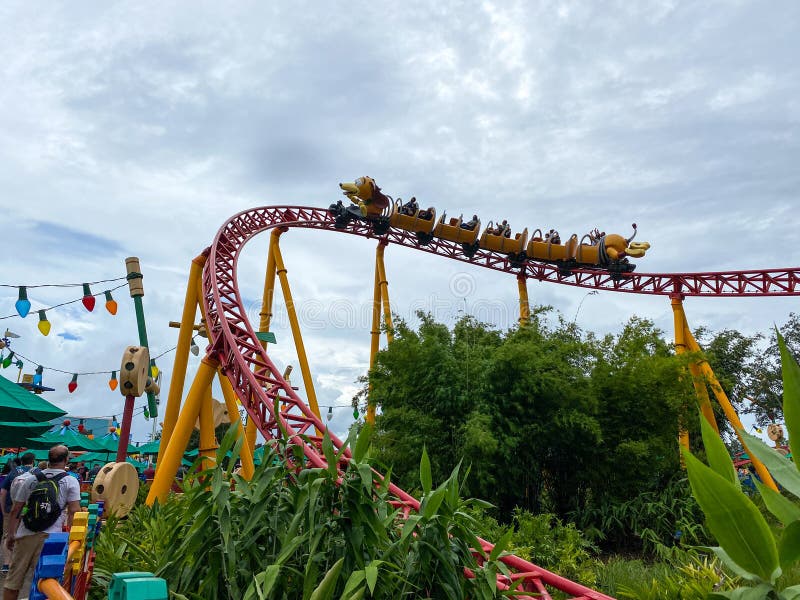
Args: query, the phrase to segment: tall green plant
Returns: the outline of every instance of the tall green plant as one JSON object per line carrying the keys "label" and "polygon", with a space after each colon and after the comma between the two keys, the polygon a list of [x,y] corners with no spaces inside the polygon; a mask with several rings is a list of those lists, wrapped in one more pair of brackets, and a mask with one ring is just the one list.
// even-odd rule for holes
{"label": "tall green plant", "polygon": [[[737,600],[754,600],[768,598],[779,600],[800,600],[800,585],[782,587],[778,585],[778,579],[784,571],[800,562],[800,505],[764,485],[758,486],[766,507],[784,526],[778,537],[773,533],[765,518],[753,502],[742,492],[730,457],[721,439],[701,416],[702,435],[708,462],[707,466],[687,451],[683,452],[693,493],[706,517],[708,527],[721,545],[712,549],[724,564],[751,584],[732,591],[713,593],[709,598],[727,598]],[[792,451],[800,450],[800,367],[788,351],[782,335],[778,334],[784,390],[784,413]],[[750,452],[764,463],[778,482],[791,494],[800,499],[800,474],[796,464],[775,452],[759,439],[740,430]]]}
{"label": "tall green plant", "polygon": [[[291,447],[284,439],[281,453],[266,456],[250,482],[225,468],[207,470],[187,478],[182,494],[171,498],[164,506],[137,506],[126,521],[110,520],[98,541],[93,598],[100,599],[114,571],[146,570],[166,579],[177,600],[296,600],[434,598],[490,600],[499,596],[495,577],[506,568],[498,560],[505,545],[499,544],[481,567],[471,549],[480,548],[470,507],[478,503],[460,498],[461,480],[458,468],[435,488],[427,453],[423,452],[419,475],[423,491],[419,513],[405,520],[389,503],[389,476],[380,481],[365,458],[370,432],[366,427],[356,441],[354,434],[338,452],[326,433],[321,446],[329,467],[315,468],[305,462],[301,447]],[[220,463],[229,450],[235,458],[241,445],[233,428],[217,450]],[[348,445],[353,446],[353,459],[345,462],[342,455]],[[465,568],[477,575],[471,580],[463,576]],[[343,474],[336,468],[346,462]]]}

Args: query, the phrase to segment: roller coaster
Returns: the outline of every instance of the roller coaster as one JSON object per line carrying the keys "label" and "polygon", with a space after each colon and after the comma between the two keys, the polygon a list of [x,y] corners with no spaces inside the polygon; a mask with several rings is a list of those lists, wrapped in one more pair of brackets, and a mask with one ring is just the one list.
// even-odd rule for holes
{"label": "roller coaster", "polygon": [[[531,279],[593,289],[670,297],[673,308],[676,352],[694,352],[700,350],[690,331],[682,305],[684,297],[800,296],[800,268],[720,273],[651,274],[635,272],[629,257],[643,257],[650,245],[617,235],[591,235],[583,241],[572,235],[563,245],[551,234],[547,240],[536,230],[529,241],[526,229],[512,237],[506,226],[490,225],[482,233],[476,216],[470,224],[442,215],[437,222],[435,209],[422,210],[385,196],[369,177],[339,185],[352,205],[337,202],[326,208],[295,206],[267,206],[244,211],[231,217],[217,232],[212,244],[192,261],[183,310],[171,384],[164,417],[158,468],[147,502],[165,501],[192,430],[199,416],[201,456],[211,457],[215,446],[210,391],[213,380],[218,377],[229,413],[240,403],[248,415],[241,469],[245,477],[253,476],[252,451],[258,431],[268,440],[289,436],[289,442],[303,448],[308,465],[321,468],[328,465],[320,447],[325,426],[320,414],[279,242],[280,236],[292,229],[324,230],[377,240],[371,339],[371,366],[379,347],[382,312],[386,334],[391,343],[391,315],[383,254],[391,243],[516,276],[519,287],[521,327],[530,320],[526,282]],[[511,554],[500,557],[512,575],[498,575],[498,589],[518,585],[515,597],[551,599],[550,591],[558,590],[577,600],[610,600],[608,596],[571,581]],[[307,395],[302,399],[267,354],[276,277],[280,281]],[[257,331],[250,322],[237,283],[237,265],[242,249],[254,236],[271,230],[260,320]],[[707,363],[698,357],[690,366],[702,412],[716,428],[706,385],[698,379],[704,377],[734,427],[742,425]],[[208,347],[181,408],[190,343],[198,327],[208,338]],[[419,501],[392,483],[392,504],[405,516],[419,509]],[[763,481],[774,488],[774,483],[765,468],[753,462]],[[489,553],[494,545],[481,539],[482,550]],[[366,417],[371,422],[376,411],[370,402]],[[328,431],[338,452],[343,442]],[[688,433],[680,432],[680,442],[688,446]],[[346,449],[341,459],[345,464],[352,457]],[[199,326],[195,323],[198,307],[202,320]]]}

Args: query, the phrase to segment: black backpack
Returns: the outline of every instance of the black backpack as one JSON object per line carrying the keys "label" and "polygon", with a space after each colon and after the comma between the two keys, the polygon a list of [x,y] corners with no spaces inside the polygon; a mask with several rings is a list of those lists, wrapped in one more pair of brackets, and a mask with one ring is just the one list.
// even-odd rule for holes
{"label": "black backpack", "polygon": [[33,532],[42,532],[55,524],[61,514],[61,508],[59,502],[60,480],[69,475],[64,472],[49,477],[40,471],[30,471],[37,477],[37,482],[26,503],[22,518],[25,527]]}

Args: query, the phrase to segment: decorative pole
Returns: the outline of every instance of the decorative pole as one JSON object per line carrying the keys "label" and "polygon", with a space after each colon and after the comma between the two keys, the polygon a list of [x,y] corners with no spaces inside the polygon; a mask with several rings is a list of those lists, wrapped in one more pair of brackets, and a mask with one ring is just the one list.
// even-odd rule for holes
{"label": "decorative pole", "polygon": [[[143,278],[138,257],[130,257],[125,260],[130,294],[134,302],[140,346],[148,348],[148,341],[142,299],[144,295]],[[121,427],[120,445],[117,458],[118,462],[123,462],[127,453],[128,439],[131,426],[134,398],[130,395],[126,395],[125,407]],[[155,395],[151,390],[147,392],[149,414],[155,419],[157,415],[157,407]]]}

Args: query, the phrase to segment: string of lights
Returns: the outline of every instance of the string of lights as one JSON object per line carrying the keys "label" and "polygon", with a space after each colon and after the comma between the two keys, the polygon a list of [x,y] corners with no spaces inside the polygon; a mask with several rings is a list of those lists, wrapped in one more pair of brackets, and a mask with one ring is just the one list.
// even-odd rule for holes
{"label": "string of lights", "polygon": [[86,285],[95,285],[103,283],[107,283],[126,280],[125,276],[119,277],[110,279],[106,279],[88,282],[59,284],[37,284],[33,285],[29,284],[24,285],[6,284],[0,284],[0,287],[11,288],[31,288],[54,287],[76,287]]}
{"label": "string of lights", "polygon": [[[118,382],[116,375],[116,370],[110,370],[79,372],[65,370],[54,367],[46,366],[12,349],[6,357],[0,357],[0,367],[7,368],[13,364],[21,370],[24,366],[24,360],[36,366],[36,372],[33,378],[33,386],[42,386],[43,372],[45,370],[73,376],[68,384],[68,390],[71,394],[77,389],[79,376],[105,375],[111,375],[108,384],[112,391],[117,388]],[[177,346],[173,346],[150,359],[151,377],[156,378],[159,372],[155,361],[176,350]],[[194,337],[192,341],[194,344]]]}
{"label": "string of lights", "polygon": [[[38,326],[43,335],[48,335],[50,330],[50,324],[45,315],[47,312],[57,308],[79,302],[83,303],[85,308],[91,312],[94,308],[95,304],[95,296],[105,295],[106,300],[105,307],[110,314],[115,315],[118,308],[117,302],[113,299],[112,292],[128,285],[124,283],[104,291],[96,293],[91,293],[90,284],[82,284],[84,287],[84,296],[41,309],[36,309],[40,320]],[[31,308],[31,304],[27,296],[26,287],[19,287],[19,298],[15,304],[17,312],[4,316],[0,317],[0,320],[4,320],[17,317],[25,318],[30,312]]]}

